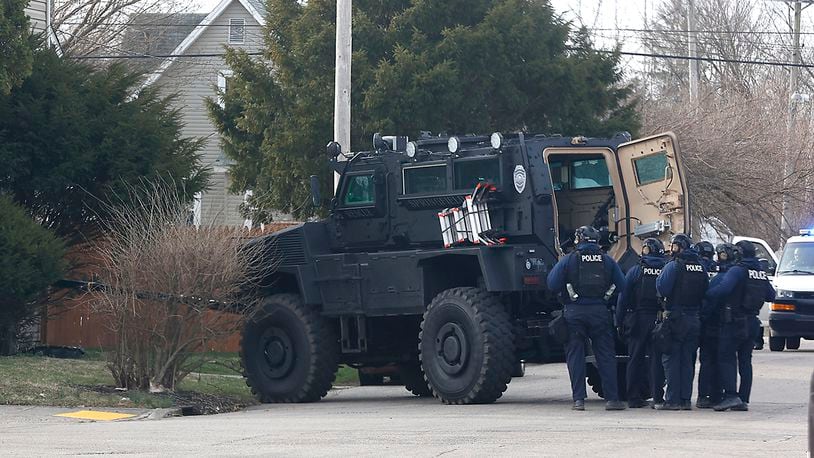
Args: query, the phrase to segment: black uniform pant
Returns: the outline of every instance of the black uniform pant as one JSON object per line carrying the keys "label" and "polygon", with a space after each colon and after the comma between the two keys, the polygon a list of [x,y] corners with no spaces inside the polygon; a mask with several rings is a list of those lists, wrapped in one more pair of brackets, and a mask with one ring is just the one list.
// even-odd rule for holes
{"label": "black uniform pant", "polygon": [[627,343],[629,358],[626,370],[626,377],[627,385],[626,389],[628,401],[638,401],[651,397],[657,402],[663,400],[664,372],[660,354],[656,354],[652,342],[652,331],[654,327],[658,312],[657,310],[636,310],[635,315],[635,321],[632,329],[628,331]]}
{"label": "black uniform pant", "polygon": [[709,397],[714,402],[722,401],[722,390],[718,375],[718,360],[719,324],[711,319],[707,319],[701,321],[699,356],[700,365],[698,379],[698,397]]}
{"label": "black uniform pant", "polygon": [[[749,402],[753,377],[752,370],[752,352],[757,333],[755,324],[756,316],[734,318],[730,323],[725,323],[721,325],[720,339],[718,356],[719,364],[719,374],[725,397],[739,397],[744,402]],[[740,373],[740,387],[738,387],[737,380],[738,373]]]}
{"label": "black uniform pant", "polygon": [[665,400],[667,403],[676,404],[683,402],[690,402],[692,395],[692,388],[695,372],[695,366],[699,341],[700,323],[697,311],[684,311],[681,317],[682,323],[682,335],[673,335],[670,351],[663,355],[662,359],[666,375],[667,385]]}
{"label": "black uniform pant", "polygon": [[566,359],[572,390],[573,400],[583,400],[587,397],[586,388],[586,382],[585,351],[586,339],[590,338],[597,366],[601,379],[605,399],[609,401],[618,401],[618,394],[617,375],[613,329],[608,310],[605,305],[572,305],[565,307],[564,315],[569,331],[569,338],[566,348]]}

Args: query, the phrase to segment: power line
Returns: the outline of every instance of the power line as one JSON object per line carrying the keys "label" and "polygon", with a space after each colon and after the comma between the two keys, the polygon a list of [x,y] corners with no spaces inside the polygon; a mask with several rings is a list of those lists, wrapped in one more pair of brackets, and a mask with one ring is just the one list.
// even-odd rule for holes
{"label": "power line", "polygon": [[[68,56],[72,59],[96,59],[100,60],[111,59],[131,59],[178,58],[202,58],[225,57],[226,53],[201,53],[197,54],[164,54],[148,55],[144,54],[138,55],[133,54],[127,55],[94,55]],[[247,52],[244,54],[251,56],[259,56],[265,54],[261,52]]]}
{"label": "power line", "polygon": [[[588,31],[632,32],[639,33],[652,33],[675,34],[686,35],[689,31],[685,30],[669,29],[628,28],[587,28]],[[705,30],[700,29],[691,31],[700,34],[719,34],[742,35],[794,35],[794,32],[772,31],[749,31],[727,30]],[[814,35],[814,32],[800,32],[801,35]]]}
{"label": "power line", "polygon": [[[809,64],[777,61],[742,59],[737,59],[718,57],[706,57],[702,56],[694,57],[684,55],[610,50],[568,46],[564,49],[575,51],[593,52],[607,54],[617,54],[627,56],[659,58],[683,60],[693,60],[709,62],[734,63],[773,66],[805,68],[814,68],[814,64]],[[92,55],[80,56],[72,56],[71,59],[139,59],[162,58],[204,58],[225,57],[226,53],[202,53],[198,54],[182,54],[144,55],[104,55],[96,56]],[[260,56],[264,54],[263,52],[246,52],[245,54],[251,56]]]}
{"label": "power line", "polygon": [[576,51],[596,52],[606,54],[616,54],[628,56],[645,57],[662,58],[682,60],[695,60],[708,62],[731,63],[735,63],[759,65],[788,67],[807,68],[814,68],[814,64],[798,64],[790,62],[737,59],[710,57],[705,57],[701,56],[695,57],[680,55],[652,53],[607,50],[601,49],[593,49],[578,47],[566,47],[566,49]]}
{"label": "power line", "polygon": [[[96,26],[116,26],[139,27],[155,27],[178,28],[188,28],[193,29],[197,27],[234,27],[229,24],[190,24],[168,23],[141,23],[119,22],[112,22],[100,23],[102,22],[93,24]],[[261,24],[244,24],[237,27],[245,27],[260,28],[265,26]],[[86,25],[80,22],[62,22],[58,25]]]}

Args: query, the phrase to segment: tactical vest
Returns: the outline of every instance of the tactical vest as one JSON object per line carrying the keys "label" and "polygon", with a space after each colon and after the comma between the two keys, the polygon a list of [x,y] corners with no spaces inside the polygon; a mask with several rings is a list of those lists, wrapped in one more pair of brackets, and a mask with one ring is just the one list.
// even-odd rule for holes
{"label": "tactical vest", "polygon": [[708,278],[701,264],[697,262],[691,262],[681,259],[676,259],[676,263],[677,277],[673,289],[673,293],[669,300],[672,304],[677,304],[686,307],[695,308],[699,308],[705,295]]}
{"label": "tactical vest", "polygon": [[599,250],[591,250],[579,251],[574,251],[576,269],[569,269],[568,282],[572,284],[576,292],[580,297],[588,299],[602,299],[609,288],[611,282],[605,269],[603,253]]}
{"label": "tactical vest", "polygon": [[764,303],[764,299],[766,290],[766,284],[769,280],[766,272],[760,269],[753,269],[746,266],[747,265],[740,264],[746,271],[746,277],[741,287],[741,294],[731,295],[737,303],[731,304],[733,310],[739,310],[746,315],[754,315],[758,314]]}
{"label": "tactical vest", "polygon": [[643,261],[640,265],[641,273],[640,277],[635,286],[636,290],[635,299],[636,297],[636,309],[649,309],[654,310],[660,308],[656,287],[656,279],[663,269],[659,267],[649,267]]}

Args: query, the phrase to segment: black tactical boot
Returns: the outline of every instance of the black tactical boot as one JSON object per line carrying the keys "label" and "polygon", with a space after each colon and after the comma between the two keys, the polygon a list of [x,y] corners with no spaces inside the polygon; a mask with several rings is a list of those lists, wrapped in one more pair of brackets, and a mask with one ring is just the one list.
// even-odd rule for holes
{"label": "black tactical boot", "polygon": [[572,405],[572,410],[584,411],[585,409],[584,400],[575,400],[573,406]]}
{"label": "black tactical boot", "polygon": [[607,401],[606,403],[605,410],[612,411],[620,410],[624,410],[627,408],[626,404],[622,401]]}
{"label": "black tactical boot", "polygon": [[712,408],[714,404],[709,396],[701,396],[703,397],[699,397],[696,403],[696,408],[703,409],[707,409]]}
{"label": "black tactical boot", "polygon": [[735,396],[725,398],[721,403],[719,403],[712,408],[716,411],[724,411],[738,407],[743,403],[737,396]]}
{"label": "black tactical boot", "polygon": [[692,405],[691,400],[682,400],[680,404],[680,409],[683,410],[692,410]]}
{"label": "black tactical boot", "polygon": [[657,400],[655,399],[648,402],[652,410],[653,409],[660,410],[660,406],[664,404],[664,400],[663,399],[659,399]]}
{"label": "black tactical boot", "polygon": [[635,400],[632,400],[628,401],[628,407],[631,408],[640,408],[648,406],[648,404],[646,401],[639,399]]}
{"label": "black tactical boot", "polygon": [[673,403],[665,402],[666,403],[656,405],[655,409],[657,410],[661,410],[676,411],[681,410],[681,406],[677,403]]}
{"label": "black tactical boot", "polygon": [[737,406],[731,408],[732,411],[748,411],[748,403],[742,402],[741,403],[741,404]]}

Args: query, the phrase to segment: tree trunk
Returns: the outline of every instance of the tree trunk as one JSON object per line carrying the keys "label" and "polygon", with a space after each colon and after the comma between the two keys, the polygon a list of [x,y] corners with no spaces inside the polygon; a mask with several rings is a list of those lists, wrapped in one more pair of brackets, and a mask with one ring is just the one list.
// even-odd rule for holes
{"label": "tree trunk", "polygon": [[16,354],[17,350],[16,331],[16,323],[12,322],[4,322],[0,324],[0,356],[7,356]]}

